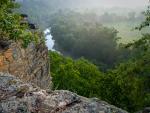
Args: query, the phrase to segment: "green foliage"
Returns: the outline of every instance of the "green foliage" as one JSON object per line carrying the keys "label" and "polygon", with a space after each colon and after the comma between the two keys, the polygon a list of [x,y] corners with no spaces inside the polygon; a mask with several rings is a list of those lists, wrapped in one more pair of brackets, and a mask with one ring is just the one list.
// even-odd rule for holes
{"label": "green foliage", "polygon": [[6,40],[10,39],[13,40],[17,41],[20,40],[22,41],[24,47],[27,47],[30,42],[37,42],[38,40],[38,36],[37,34],[33,34],[29,29],[28,31],[28,27],[27,24],[23,25],[20,25],[22,20],[21,16],[19,14],[15,13],[12,12],[12,8],[14,8],[18,5],[16,4],[10,0],[4,0],[6,1],[1,1],[0,14],[0,38]]}
{"label": "green foliage", "polygon": [[145,63],[150,61],[150,54],[149,56],[145,56],[138,60],[129,61],[126,63],[121,64],[118,66],[113,70],[109,72],[108,73],[106,77],[101,80],[102,84],[101,88],[100,86],[101,94],[101,98],[113,104],[114,103],[118,106],[132,112],[142,109],[142,107],[147,106],[148,106],[146,99],[146,95],[150,93],[150,92],[146,92],[149,90],[150,85],[148,81],[149,81],[150,69],[150,63],[147,64]]}
{"label": "green foliage", "polygon": [[111,70],[108,73],[107,71],[106,77],[102,78],[101,81],[102,85],[100,85],[101,93],[101,98],[109,102],[127,110],[131,112],[134,112],[139,110],[145,107],[150,105],[150,45],[150,36],[149,34],[145,34],[142,38],[137,41],[136,41],[133,43],[128,44],[127,47],[128,48],[131,50],[132,54],[131,59],[127,61],[125,62],[127,63],[120,63],[116,68]]}
{"label": "green foliage", "polygon": [[55,90],[56,89],[65,89],[76,92],[81,95],[84,96],[89,97],[96,96],[97,94],[98,89],[96,89],[97,81],[100,75],[101,77],[102,73],[99,72],[97,67],[88,61],[82,58],[83,59],[75,60],[75,61],[70,58],[66,58],[59,54],[55,52],[51,52],[49,53],[51,60],[51,74],[53,78],[53,82]]}
{"label": "green foliage", "polygon": [[116,66],[116,68],[111,70],[106,73],[101,73],[103,72],[99,71],[97,67],[88,61],[82,58],[78,60],[72,60],[71,58],[67,57],[67,58],[55,52],[50,52],[49,55],[50,55],[51,63],[51,73],[53,78],[54,88],[57,89],[65,89],[76,92],[77,93],[83,96],[90,97],[97,97],[110,103],[127,110],[131,112],[134,112],[139,110],[145,107],[150,105],[150,54],[146,52],[143,56],[132,59],[125,63],[121,63],[120,65]]}
{"label": "green foliage", "polygon": [[[131,52],[132,53],[129,60],[127,60],[123,63],[118,64],[115,68],[110,70],[105,73],[103,73],[99,71],[92,68],[92,64],[85,64],[83,59],[80,60],[80,62],[76,63],[79,60],[73,61],[73,60],[69,58],[68,60],[61,55],[59,55],[58,54],[59,58],[57,56],[57,62],[54,62],[57,55],[57,52],[55,57],[52,57],[54,53],[50,53],[53,64],[52,62],[51,67],[55,66],[57,68],[52,68],[53,76],[54,86],[55,88],[62,89],[69,89],[72,84],[76,84],[71,87],[71,91],[77,92],[79,94],[88,97],[97,97],[110,103],[127,110],[132,113],[140,110],[146,107],[150,106],[150,35],[148,34],[144,34],[142,38],[132,43],[127,44],[126,46]],[[69,33],[74,33],[74,28],[73,30],[69,27],[65,27],[68,25],[63,25],[63,24],[69,24],[67,23],[63,23],[62,21],[61,25],[62,25],[64,26],[58,27],[57,23],[54,27],[59,29],[56,30],[62,33],[62,34]],[[74,75],[78,75],[78,79],[73,79],[69,85],[67,81],[71,80],[70,76],[76,76]],[[83,31],[87,28],[85,28],[81,31],[79,36],[83,36],[87,34],[89,35],[88,32]],[[62,71],[60,67],[59,66],[63,63],[64,69],[64,73],[60,74]],[[70,61],[72,67],[70,73],[70,66],[66,66]],[[61,85],[64,84],[66,85],[63,87],[57,87],[56,83],[60,83],[59,86],[63,86]],[[64,28],[70,32],[61,31],[63,27]],[[71,49],[69,48],[72,44],[72,42],[68,42],[71,44],[65,49]],[[65,78],[61,83],[57,81],[61,80],[60,82],[65,75]],[[96,72],[95,76],[90,77],[91,74]],[[72,75],[73,72],[77,72],[79,74]],[[95,29],[91,32],[92,36],[96,29]],[[74,35],[75,34],[70,34],[69,37],[73,37]],[[59,70],[60,68],[60,72],[54,70]],[[59,37],[59,34],[55,35]],[[84,41],[88,41],[85,38]],[[79,39],[78,37],[75,41]],[[89,75],[90,76],[85,76],[85,75]],[[100,53],[102,54],[102,50]],[[63,35],[66,36],[67,38],[67,35]],[[68,40],[69,38],[65,39]],[[96,42],[93,43],[96,44]],[[74,65],[77,64],[76,66]]]}
{"label": "green foliage", "polygon": [[150,26],[150,4],[147,8],[147,10],[143,12],[143,13],[145,17],[145,21],[144,21],[140,24],[141,25],[135,28],[136,29],[141,30],[146,27],[149,26]]}

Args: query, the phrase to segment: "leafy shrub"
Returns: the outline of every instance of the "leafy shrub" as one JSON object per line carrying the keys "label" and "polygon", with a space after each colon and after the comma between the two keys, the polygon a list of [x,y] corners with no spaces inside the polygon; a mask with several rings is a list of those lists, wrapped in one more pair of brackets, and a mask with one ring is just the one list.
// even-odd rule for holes
{"label": "leafy shrub", "polygon": [[13,2],[10,0],[4,0],[6,1],[1,1],[0,14],[0,38],[3,39],[7,40],[9,39],[14,40],[16,41],[21,40],[23,44],[23,47],[27,47],[27,45],[31,42],[38,42],[38,36],[37,34],[33,34],[29,29],[28,31],[28,27],[27,24],[23,25],[19,24],[21,23],[21,19],[22,19],[20,15],[21,14],[14,13],[12,12],[12,8],[15,8],[17,5]]}

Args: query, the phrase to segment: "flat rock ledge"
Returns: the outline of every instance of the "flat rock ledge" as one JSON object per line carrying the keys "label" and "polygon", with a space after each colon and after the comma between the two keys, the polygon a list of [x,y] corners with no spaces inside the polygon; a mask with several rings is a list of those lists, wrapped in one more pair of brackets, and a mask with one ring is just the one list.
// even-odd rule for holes
{"label": "flat rock ledge", "polygon": [[88,99],[77,95],[77,94],[67,91],[63,90],[49,91],[43,90],[38,87],[31,84],[25,83],[18,79],[16,77],[9,74],[0,73],[0,113],[128,113],[128,112],[109,104],[103,101],[101,101],[97,99]]}

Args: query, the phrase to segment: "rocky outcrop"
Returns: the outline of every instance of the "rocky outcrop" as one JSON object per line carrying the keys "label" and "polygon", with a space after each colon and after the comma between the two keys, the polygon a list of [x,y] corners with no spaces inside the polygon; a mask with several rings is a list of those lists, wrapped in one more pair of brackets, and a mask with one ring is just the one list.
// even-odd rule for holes
{"label": "rocky outcrop", "polygon": [[142,110],[136,113],[150,113],[150,107],[147,107]]}
{"label": "rocky outcrop", "polygon": [[123,110],[104,102],[97,99],[89,99],[79,96],[77,94],[67,91],[61,90],[51,91],[50,89],[51,85],[51,78],[49,74],[49,66],[48,51],[47,46],[46,48],[44,44],[41,44],[35,45],[31,43],[27,48],[22,48],[21,44],[16,42],[8,41],[0,41],[0,113],[127,113],[127,112]]}
{"label": "rocky outcrop", "polygon": [[49,66],[48,51],[47,47],[43,44],[42,43],[35,46],[35,45],[31,43],[26,49],[22,47],[20,43],[7,41],[0,41],[0,72],[2,72],[9,73],[18,77],[25,82],[29,82],[33,83],[38,86],[44,89],[50,88],[51,79],[49,73]]}
{"label": "rocky outcrop", "polygon": [[120,109],[108,104],[108,103],[101,101],[97,99],[88,99],[77,95],[77,94],[62,90],[58,91],[49,91],[43,90],[38,87],[34,86],[35,85],[25,83],[13,76],[12,75],[0,73],[0,113],[128,113],[125,111]]}

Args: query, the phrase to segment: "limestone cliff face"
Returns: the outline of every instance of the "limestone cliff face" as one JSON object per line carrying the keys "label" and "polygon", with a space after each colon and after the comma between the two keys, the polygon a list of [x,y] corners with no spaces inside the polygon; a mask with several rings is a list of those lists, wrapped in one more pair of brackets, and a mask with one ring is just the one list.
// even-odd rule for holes
{"label": "limestone cliff face", "polygon": [[51,78],[50,80],[49,69],[48,50],[46,46],[43,44],[39,44],[35,46],[35,45],[31,43],[26,49],[22,47],[20,43],[0,41],[0,48],[1,46],[0,53],[0,72],[10,73],[11,74],[19,78],[25,82],[28,82],[33,83],[38,86],[44,89],[50,88]]}
{"label": "limestone cliff face", "polygon": [[88,99],[77,95],[77,94],[67,91],[62,90],[56,91],[49,91],[43,90],[30,84],[25,83],[13,76],[12,75],[0,73],[0,113],[127,113],[127,112],[100,100],[96,99]]}

